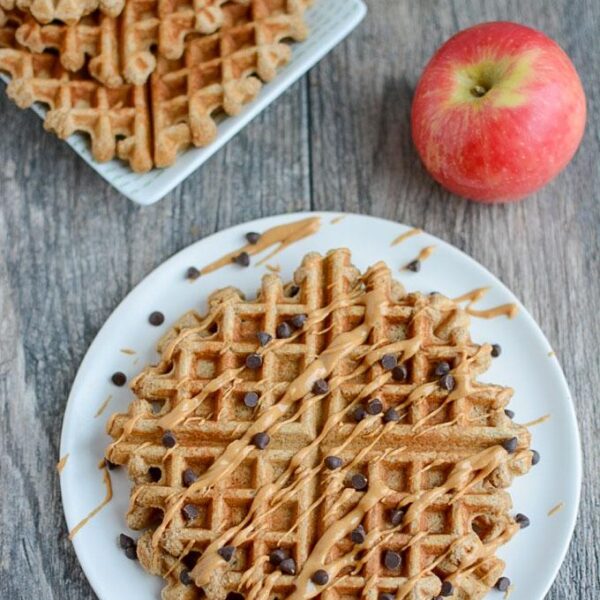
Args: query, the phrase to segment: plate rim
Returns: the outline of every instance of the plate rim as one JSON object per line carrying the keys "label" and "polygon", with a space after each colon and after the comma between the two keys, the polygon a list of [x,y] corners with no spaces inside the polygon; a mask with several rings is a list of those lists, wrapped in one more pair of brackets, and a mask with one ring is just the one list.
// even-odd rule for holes
{"label": "plate rim", "polygon": [[[400,234],[416,227],[376,216],[343,211],[300,211],[300,212],[277,214],[241,222],[213,233],[188,245],[169,257],[145,275],[124,297],[115,307],[97,332],[78,367],[65,407],[60,436],[60,447],[59,456],[63,456],[68,452],[66,438],[69,428],[69,417],[74,408],[78,391],[83,384],[82,372],[92,360],[92,355],[101,344],[101,338],[109,328],[109,324],[120,310],[150,278],[157,276],[158,272],[167,271],[178,261],[180,256],[199,246],[212,243],[214,239],[225,232],[234,233],[238,230],[256,229],[309,217],[320,217],[323,221],[339,217],[354,217],[396,225]],[[561,547],[551,568],[552,573],[544,587],[542,599],[547,594],[554,582],[564,561],[572,540],[579,513],[581,502],[583,467],[582,439],[574,400],[560,362],[557,358],[553,363],[567,399],[565,403],[571,422],[574,435],[575,459],[573,466],[576,484],[575,495],[575,502],[570,502],[563,512],[567,512],[568,521],[567,526],[568,535],[560,540]],[[472,268],[481,272],[494,280],[502,292],[514,299],[519,308],[519,314],[524,316],[538,339],[551,347],[542,329],[517,296],[495,275],[484,266],[459,248],[424,229],[420,228],[426,234],[469,262]],[[81,555],[80,538],[75,538],[72,542],[78,561],[91,587],[101,600],[105,600],[99,591],[96,576],[89,572]],[[69,523],[65,501],[63,478],[59,475],[63,513],[68,529]]]}

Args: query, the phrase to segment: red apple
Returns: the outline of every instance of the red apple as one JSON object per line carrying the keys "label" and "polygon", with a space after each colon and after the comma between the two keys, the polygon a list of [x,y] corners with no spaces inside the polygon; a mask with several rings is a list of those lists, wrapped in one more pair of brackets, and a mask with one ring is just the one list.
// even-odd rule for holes
{"label": "red apple", "polygon": [[576,69],[564,51],[552,40],[539,31],[511,22],[492,22],[469,28],[455,35],[440,48],[428,64],[417,86],[412,109],[412,132],[416,147],[428,171],[444,187],[458,195],[482,202],[514,201],[529,195],[547,184],[571,161],[582,139],[586,117],[585,94]]}

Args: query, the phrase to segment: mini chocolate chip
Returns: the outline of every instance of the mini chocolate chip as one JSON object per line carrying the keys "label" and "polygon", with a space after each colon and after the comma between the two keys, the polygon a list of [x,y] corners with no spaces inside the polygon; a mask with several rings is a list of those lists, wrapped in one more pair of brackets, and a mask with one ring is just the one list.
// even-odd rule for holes
{"label": "mini chocolate chip", "polygon": [[185,504],[182,509],[182,515],[186,521],[190,521],[198,517],[199,513],[198,509],[195,505],[191,504]]}
{"label": "mini chocolate chip", "polygon": [[193,581],[189,571],[187,569],[183,569],[180,573],[179,577],[180,581],[183,585],[188,585],[192,584]]}
{"label": "mini chocolate chip", "polygon": [[384,554],[383,561],[386,568],[390,570],[397,570],[400,566],[402,562],[402,559],[399,553],[390,550],[386,550]]}
{"label": "mini chocolate chip", "polygon": [[105,466],[111,471],[119,467],[120,466],[116,464],[105,458],[104,461]]}
{"label": "mini chocolate chip", "polygon": [[396,596],[394,594],[388,593],[382,593],[378,595],[378,600],[395,600]]}
{"label": "mini chocolate chip", "polygon": [[288,322],[283,322],[277,326],[276,331],[277,338],[282,339],[286,339],[291,337],[292,333],[292,329]]}
{"label": "mini chocolate chip", "polygon": [[435,368],[435,374],[436,376],[441,377],[449,372],[451,368],[448,362],[442,361],[437,364]]}
{"label": "mini chocolate chip", "polygon": [[414,272],[419,272],[421,269],[421,261],[417,259],[413,261],[406,265],[406,269],[411,271]]}
{"label": "mini chocolate chip", "polygon": [[492,345],[491,356],[495,358],[496,358],[500,356],[502,352],[502,347],[498,344],[494,344]]}
{"label": "mini chocolate chip", "polygon": [[296,564],[294,558],[286,558],[280,562],[279,567],[282,573],[289,575],[296,575]]}
{"label": "mini chocolate chip", "polygon": [[272,336],[268,333],[266,332],[258,332],[256,335],[260,345],[264,347],[265,346],[272,340]]}
{"label": "mini chocolate chip", "polygon": [[539,463],[540,459],[540,453],[536,450],[531,450],[532,454],[532,465],[536,465]]}
{"label": "mini chocolate chip", "polygon": [[404,510],[400,509],[392,509],[389,514],[389,519],[390,521],[393,526],[397,526],[401,524],[403,520],[405,514]]}
{"label": "mini chocolate chip", "polygon": [[249,243],[253,245],[257,243],[260,239],[262,235],[256,232],[250,232],[246,234],[246,238]]}
{"label": "mini chocolate chip", "polygon": [[383,422],[386,423],[393,422],[397,422],[400,420],[400,416],[398,412],[393,408],[388,408],[384,414],[383,418]]}
{"label": "mini chocolate chip", "polygon": [[367,414],[366,410],[361,406],[359,406],[354,409],[353,414],[354,419],[357,423],[358,422],[362,421],[367,415]]}
{"label": "mini chocolate chip", "polygon": [[228,593],[226,597],[225,600],[245,600],[245,596],[239,592],[232,591]]}
{"label": "mini chocolate chip", "polygon": [[316,395],[321,395],[329,393],[329,386],[327,381],[323,379],[319,379],[314,382],[312,388],[312,392]]}
{"label": "mini chocolate chip", "polygon": [[175,435],[170,431],[165,431],[163,434],[162,439],[162,443],[165,447],[169,448],[173,448],[176,445],[177,441]]}
{"label": "mini chocolate chip", "polygon": [[252,439],[252,442],[257,448],[262,450],[266,448],[270,441],[270,438],[268,434],[264,432],[261,432],[254,435]]}
{"label": "mini chocolate chip", "polygon": [[408,372],[407,368],[403,365],[399,365],[395,367],[394,367],[392,371],[392,378],[396,381],[404,381],[406,380],[408,376]]}
{"label": "mini chocolate chip", "polygon": [[312,582],[320,586],[326,585],[329,581],[329,577],[328,572],[322,569],[318,569],[320,570],[315,571],[311,577]]}
{"label": "mini chocolate chip", "polygon": [[517,524],[519,524],[521,529],[527,528],[530,524],[530,519],[525,515],[520,513],[515,516],[515,520]]}
{"label": "mini chocolate chip", "polygon": [[148,320],[151,325],[155,326],[159,326],[163,324],[165,320],[165,317],[163,313],[159,311],[153,311],[149,316]]}
{"label": "mini chocolate chip", "polygon": [[366,489],[368,485],[368,479],[362,474],[358,473],[351,476],[351,485],[355,490],[360,491]]}
{"label": "mini chocolate chip", "polygon": [[294,315],[291,319],[291,323],[296,329],[300,329],[303,328],[308,318],[309,317],[305,314],[302,314],[298,315]]}
{"label": "mini chocolate chip", "polygon": [[300,289],[298,286],[294,285],[293,285],[289,288],[288,292],[288,296],[291,297],[295,296],[299,293]]}
{"label": "mini chocolate chip", "polygon": [[510,454],[514,453],[516,451],[518,444],[518,439],[515,437],[509,439],[502,442],[502,447]]}
{"label": "mini chocolate chip", "polygon": [[454,377],[450,374],[449,373],[447,374],[442,376],[439,381],[439,385],[444,389],[448,391],[452,391],[454,389],[455,385],[455,381]]}
{"label": "mini chocolate chip", "polygon": [[127,378],[125,374],[121,372],[116,372],[112,375],[111,379],[113,384],[119,387],[120,387],[126,384]]}
{"label": "mini chocolate chip", "polygon": [[238,265],[244,267],[248,267],[250,264],[250,256],[247,252],[243,252],[233,258],[232,261]]}
{"label": "mini chocolate chip", "polygon": [[324,462],[327,469],[331,470],[335,470],[341,467],[343,463],[342,459],[336,456],[330,456],[326,457]]}
{"label": "mini chocolate chip", "polygon": [[136,546],[135,545],[130,547],[125,548],[125,554],[127,558],[132,560],[136,560],[137,558]]}
{"label": "mini chocolate chip", "polygon": [[448,597],[452,595],[454,593],[454,589],[453,584],[449,581],[447,580],[443,582],[441,587],[440,596],[444,597]]}
{"label": "mini chocolate chip", "polygon": [[258,354],[254,353],[247,356],[245,361],[246,367],[252,370],[258,369],[262,366],[263,362],[262,357]]}
{"label": "mini chocolate chip", "polygon": [[246,393],[243,400],[244,404],[249,408],[253,408],[257,406],[259,400],[259,396],[256,392],[252,391]]}
{"label": "mini chocolate chip", "polygon": [[366,533],[363,525],[361,524],[355,529],[350,533],[350,538],[353,543],[358,544],[364,544],[366,537]]}
{"label": "mini chocolate chip", "polygon": [[197,481],[198,477],[192,468],[188,468],[184,470],[182,475],[182,479],[184,486],[189,487]]}
{"label": "mini chocolate chip", "polygon": [[191,280],[193,281],[197,279],[201,276],[201,272],[196,267],[192,266],[187,269],[186,274],[186,278]]}
{"label": "mini chocolate chip", "polygon": [[269,560],[272,565],[277,566],[284,560],[289,556],[287,552],[284,549],[278,548],[271,552],[269,556]]}
{"label": "mini chocolate chip", "polygon": [[192,570],[195,566],[200,557],[200,553],[195,551],[191,551],[180,560],[188,570]]}
{"label": "mini chocolate chip", "polygon": [[509,409],[505,409],[504,412],[506,416],[510,419],[513,419],[515,415],[515,412]]}
{"label": "mini chocolate chip", "polygon": [[507,591],[511,584],[511,582],[509,578],[505,577],[500,577],[502,578],[499,578],[495,585],[496,589],[503,592]]}
{"label": "mini chocolate chip", "polygon": [[394,369],[397,365],[397,360],[395,356],[391,354],[385,354],[381,359],[380,363],[382,367],[386,370],[390,370]]}
{"label": "mini chocolate chip", "polygon": [[218,551],[219,556],[225,560],[226,562],[230,562],[235,552],[235,547],[230,545],[229,545],[221,547]]}
{"label": "mini chocolate chip", "polygon": [[368,402],[366,411],[367,410],[368,414],[373,415],[371,416],[377,415],[381,413],[383,409],[383,405],[380,399],[376,398]]}
{"label": "mini chocolate chip", "polygon": [[148,470],[148,474],[153,482],[159,482],[162,476],[162,472],[160,468],[155,466],[151,466]]}
{"label": "mini chocolate chip", "polygon": [[129,536],[123,533],[122,532],[119,536],[119,544],[122,549],[125,549],[129,547],[135,546],[136,544],[135,540]]}

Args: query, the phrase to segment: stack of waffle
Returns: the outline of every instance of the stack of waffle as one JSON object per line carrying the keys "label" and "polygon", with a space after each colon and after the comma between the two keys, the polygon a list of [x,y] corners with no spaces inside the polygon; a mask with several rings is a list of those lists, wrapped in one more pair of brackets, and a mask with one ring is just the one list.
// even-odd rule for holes
{"label": "stack of waffle", "polygon": [[130,528],[144,531],[137,543],[137,554],[144,568],[166,579],[163,600],[307,599],[431,600],[435,598],[480,599],[499,581],[504,565],[495,552],[515,535],[523,521],[511,514],[511,499],[506,490],[514,476],[528,472],[533,460],[529,432],[504,412],[513,390],[477,380],[491,363],[491,345],[476,345],[469,336],[469,317],[457,304],[441,295],[405,294],[381,262],[362,275],[351,264],[349,251],[337,250],[324,257],[314,253],[306,256],[292,283],[284,284],[276,275],[266,275],[257,299],[249,301],[232,288],[213,293],[206,316],[191,312],[160,342],[161,363],[147,368],[131,383],[135,397],[126,413],[112,415],[107,428],[114,440],[105,454],[111,462],[127,466],[133,485],[127,518]]}
{"label": "stack of waffle", "polygon": [[218,114],[235,115],[258,94],[263,82],[270,81],[280,67],[290,61],[291,49],[283,40],[302,40],[308,35],[303,13],[312,0],[0,0],[0,71],[12,77],[6,93],[22,108],[39,101],[49,108],[44,127],[64,139],[76,131],[90,135],[93,157],[101,162],[117,157],[127,161],[133,170],[139,172],[172,164],[178,152],[191,145],[206,146],[216,138]]}

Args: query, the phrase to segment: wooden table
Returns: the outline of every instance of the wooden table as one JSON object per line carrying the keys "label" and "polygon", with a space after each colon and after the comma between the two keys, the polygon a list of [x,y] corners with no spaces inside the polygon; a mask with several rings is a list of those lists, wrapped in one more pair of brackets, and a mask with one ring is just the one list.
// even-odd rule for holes
{"label": "wooden table", "polygon": [[[19,110],[0,93],[0,111],[3,133],[0,139],[0,598],[78,599],[94,597],[66,535],[56,470],[61,422],[70,386],[87,348],[110,313],[132,287],[170,255],[203,236],[248,219],[296,210],[325,209],[367,213],[419,226],[461,248],[496,274],[522,299],[556,348],[570,383],[579,416],[585,455],[585,481],[579,522],[570,551],[548,599],[599,598],[600,460],[598,449],[600,425],[600,362],[597,348],[600,337],[600,174],[598,158],[600,154],[600,4],[595,0],[507,0],[371,0],[370,14],[360,29],[203,167],[161,203],[142,210],[116,193],[61,142],[43,131],[40,121],[32,112]],[[583,145],[568,171],[536,197],[512,206],[486,207],[448,196],[425,174],[413,149],[408,128],[411,96],[420,71],[435,48],[456,31],[474,23],[500,19],[516,20],[543,29],[566,49],[582,74],[589,100],[589,124]]]}

